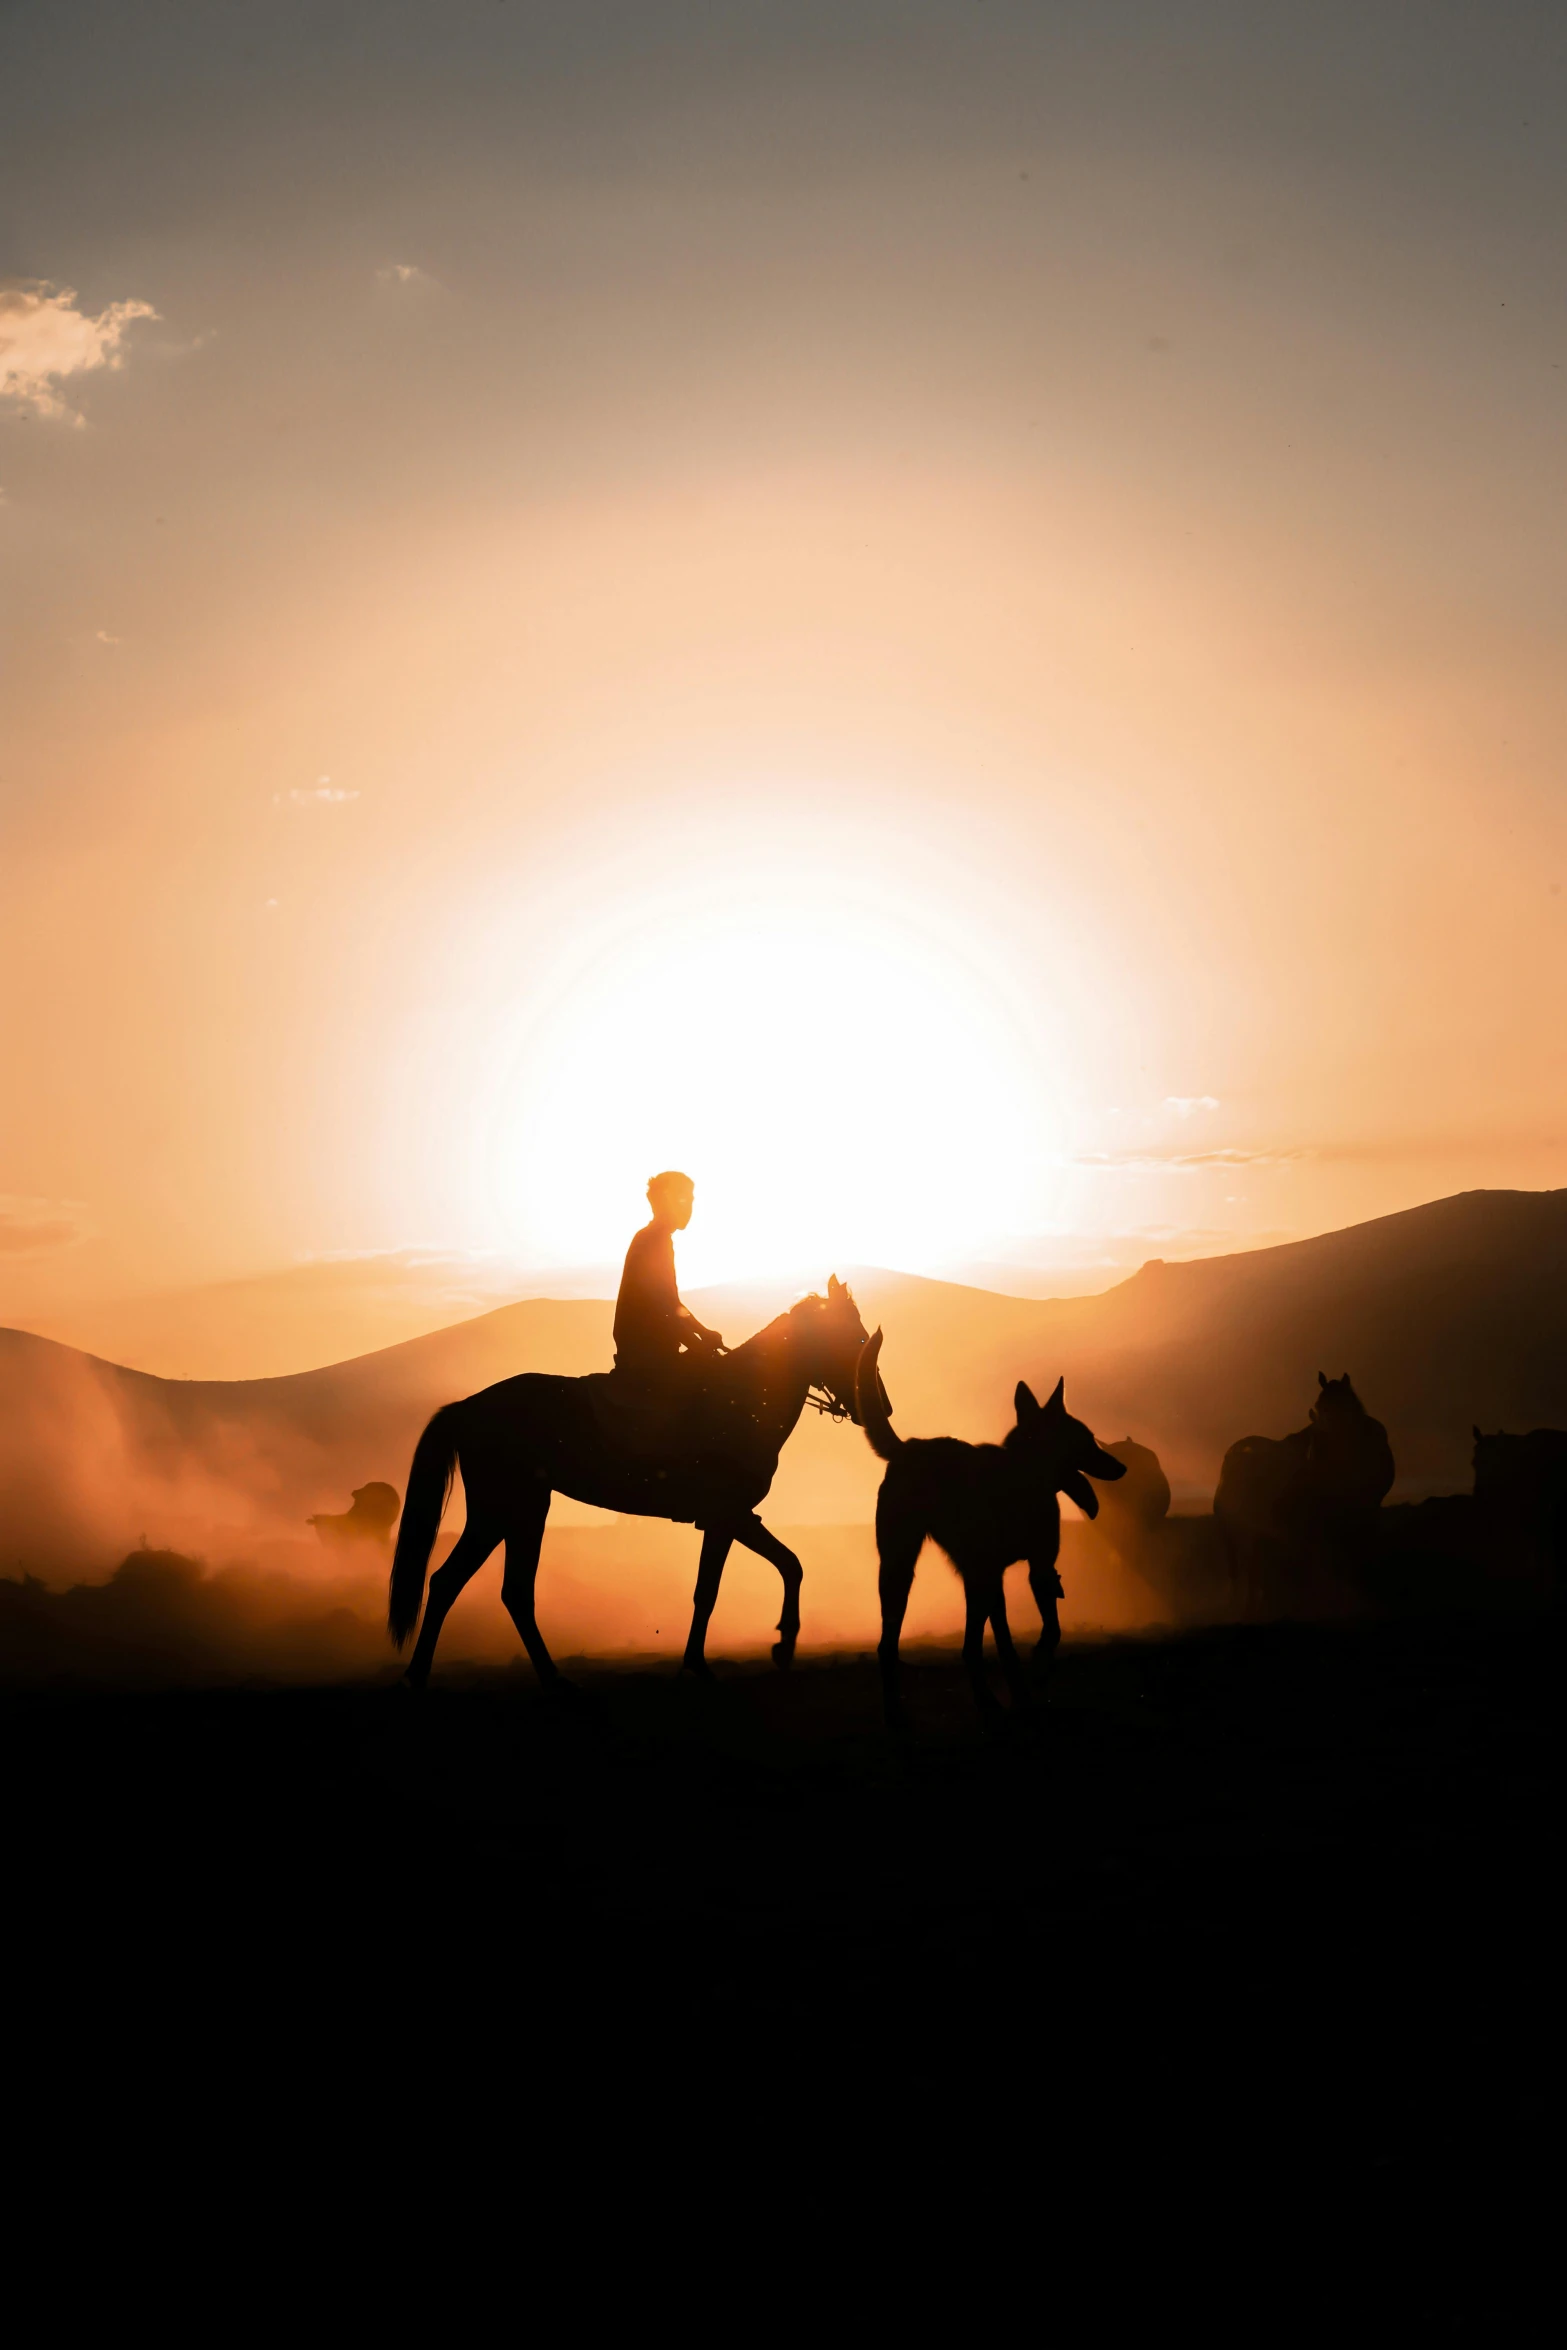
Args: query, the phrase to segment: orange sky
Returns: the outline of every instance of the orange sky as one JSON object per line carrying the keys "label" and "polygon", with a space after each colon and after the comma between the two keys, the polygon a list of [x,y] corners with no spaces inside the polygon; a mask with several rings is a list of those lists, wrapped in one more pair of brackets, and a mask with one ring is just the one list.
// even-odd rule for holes
{"label": "orange sky", "polygon": [[1561,31],[1545,11],[1331,10],[862,6],[351,8],[13,8],[0,31],[0,77],[27,97],[11,135],[13,281],[0,302],[0,569],[4,599],[0,1317],[45,1328],[98,1299],[397,1251],[473,1266],[492,1284],[618,1260],[652,1165],[689,1164],[702,1189],[682,1261],[692,1281],[862,1261],[1028,1275],[1312,1231],[1470,1185],[1564,1183],[1563,398]]}

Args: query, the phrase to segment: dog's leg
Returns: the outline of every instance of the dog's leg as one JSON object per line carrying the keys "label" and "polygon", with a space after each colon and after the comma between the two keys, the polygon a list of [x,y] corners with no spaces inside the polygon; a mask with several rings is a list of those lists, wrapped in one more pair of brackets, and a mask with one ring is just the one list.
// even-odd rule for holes
{"label": "dog's leg", "polygon": [[1058,1609],[1060,1586],[1054,1556],[1029,1559],[1028,1571],[1030,1587],[1041,1617],[1041,1632],[1031,1660],[1036,1686],[1041,1691],[1047,1682],[1061,1638]]}
{"label": "dog's leg", "polygon": [[979,1708],[988,1726],[994,1726],[1002,1712],[999,1703],[989,1684],[985,1671],[983,1647],[985,1627],[991,1616],[995,1601],[993,1591],[976,1577],[972,1580],[965,1575],[966,1621],[963,1649],[963,1659]]}
{"label": "dog's leg", "polygon": [[900,1687],[899,1641],[914,1573],[924,1538],[924,1527],[886,1499],[885,1484],[877,1505],[877,1535],[879,1555],[879,1587],[882,1626],[878,1653],[887,1728],[900,1730],[905,1724]]}
{"label": "dog's leg", "polygon": [[990,1621],[995,1640],[997,1652],[1013,1701],[1015,1711],[1022,1716],[1032,1710],[1031,1694],[1010,1631],[1003,1588],[999,1584],[990,1608]]}

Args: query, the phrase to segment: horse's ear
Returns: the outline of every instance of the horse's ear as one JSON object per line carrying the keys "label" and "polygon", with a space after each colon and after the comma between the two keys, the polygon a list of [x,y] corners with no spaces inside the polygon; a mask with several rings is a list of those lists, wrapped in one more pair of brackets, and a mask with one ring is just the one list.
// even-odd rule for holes
{"label": "horse's ear", "polygon": [[835,1300],[842,1294],[843,1287],[835,1273],[829,1275],[829,1289],[828,1293],[830,1301]]}
{"label": "horse's ear", "polygon": [[1319,1370],[1319,1387],[1325,1389],[1329,1384],[1326,1374]]}
{"label": "horse's ear", "polygon": [[1046,1411],[1059,1416],[1064,1414],[1064,1375],[1061,1375],[1044,1408]]}
{"label": "horse's ear", "polygon": [[1019,1423],[1039,1413],[1041,1408],[1036,1398],[1026,1382],[1020,1380],[1015,1388],[1014,1401],[1016,1415]]}
{"label": "horse's ear", "polygon": [[1477,1424],[1472,1424],[1472,1437],[1478,1442],[1481,1438],[1482,1432]]}

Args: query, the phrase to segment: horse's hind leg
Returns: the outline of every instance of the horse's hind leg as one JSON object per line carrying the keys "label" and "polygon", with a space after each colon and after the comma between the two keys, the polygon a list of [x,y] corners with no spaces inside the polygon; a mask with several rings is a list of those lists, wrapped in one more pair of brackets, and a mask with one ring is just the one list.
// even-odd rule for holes
{"label": "horse's hind leg", "polygon": [[777,1566],[784,1583],[783,1610],[777,1627],[780,1637],[772,1651],[773,1663],[781,1669],[787,1668],[793,1659],[800,1628],[800,1592],[804,1574],[799,1558],[753,1515],[738,1527],[737,1538],[742,1545]]}
{"label": "horse's hind leg", "polygon": [[735,1537],[733,1528],[710,1527],[704,1532],[693,1604],[693,1617],[683,1660],[683,1669],[705,1678],[711,1678],[705,1657],[705,1636],[719,1592],[724,1564]]}
{"label": "horse's hind leg", "polygon": [[464,1587],[488,1558],[500,1536],[496,1528],[469,1520],[445,1563],[431,1575],[422,1626],[404,1678],[413,1689],[423,1689],[428,1680],[439,1635],[446,1618]]}
{"label": "horse's hind leg", "polygon": [[552,1497],[549,1487],[532,1486],[510,1496],[505,1536],[505,1561],[501,1599],[518,1630],[542,1688],[559,1690],[568,1686],[553,1662],[536,1622],[535,1587],[544,1527]]}

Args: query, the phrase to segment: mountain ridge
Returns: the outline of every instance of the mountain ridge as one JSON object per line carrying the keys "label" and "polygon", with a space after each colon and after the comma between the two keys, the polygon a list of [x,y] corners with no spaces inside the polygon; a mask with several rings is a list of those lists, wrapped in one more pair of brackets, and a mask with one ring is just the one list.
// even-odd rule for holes
{"label": "mountain ridge", "polygon": [[[1106,1292],[1057,1300],[1025,1299],[876,1268],[848,1268],[868,1327],[885,1327],[884,1367],[902,1432],[993,1438],[1004,1430],[1017,1377],[1043,1390],[1064,1374],[1070,1403],[1107,1438],[1129,1433],[1154,1446],[1188,1504],[1210,1493],[1224,1448],[1245,1433],[1281,1434],[1305,1421],[1319,1370],[1350,1371],[1370,1410],[1390,1427],[1403,1494],[1466,1487],[1471,1425],[1567,1424],[1567,1192],[1466,1192],[1324,1235],[1217,1258],[1148,1263]],[[335,1364],[252,1380],[167,1380],[33,1334],[0,1330],[0,1493],[5,1497],[0,1566],[104,1558],[143,1531],[172,1542],[205,1525],[230,1542],[257,1525],[297,1525],[311,1509],[342,1508],[352,1486],[381,1476],[401,1487],[417,1430],[437,1405],[524,1370],[580,1375],[612,1359],[609,1300],[520,1300]],[[769,1508],[782,1522],[864,1522],[880,1470],[854,1432],[807,1418],[786,1451]],[[738,1335],[726,1313],[788,1303],[781,1284],[696,1291],[706,1315]]]}

